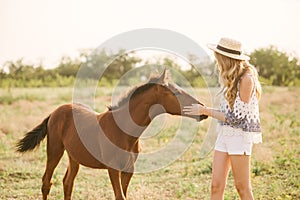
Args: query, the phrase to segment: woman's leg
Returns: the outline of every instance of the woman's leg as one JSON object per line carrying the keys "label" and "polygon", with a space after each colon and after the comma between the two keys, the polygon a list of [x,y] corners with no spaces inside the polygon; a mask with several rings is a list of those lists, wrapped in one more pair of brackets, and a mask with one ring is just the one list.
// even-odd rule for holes
{"label": "woman's leg", "polygon": [[215,150],[214,153],[213,163],[212,168],[212,174],[211,193],[211,200],[218,200],[223,199],[224,192],[226,185],[228,175],[230,168],[230,160],[228,154],[228,153]]}
{"label": "woman's leg", "polygon": [[238,192],[241,199],[242,200],[252,200],[254,199],[251,186],[250,175],[250,156],[246,155],[229,155],[233,174],[236,188]]}

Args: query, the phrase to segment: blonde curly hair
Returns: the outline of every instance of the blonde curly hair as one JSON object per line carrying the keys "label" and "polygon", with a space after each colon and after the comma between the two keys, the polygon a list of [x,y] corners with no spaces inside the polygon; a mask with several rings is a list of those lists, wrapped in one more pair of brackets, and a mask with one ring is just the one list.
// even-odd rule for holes
{"label": "blonde curly hair", "polygon": [[234,59],[223,55],[216,52],[214,52],[218,67],[219,71],[220,71],[219,76],[219,81],[222,86],[223,86],[222,91],[224,90],[225,98],[228,102],[231,109],[233,109],[233,107],[236,97],[238,88],[238,83],[240,79],[247,71],[251,71],[254,76],[255,83],[256,89],[255,87],[257,98],[260,99],[261,93],[261,86],[258,80],[258,74],[256,68],[248,62],[246,61]]}

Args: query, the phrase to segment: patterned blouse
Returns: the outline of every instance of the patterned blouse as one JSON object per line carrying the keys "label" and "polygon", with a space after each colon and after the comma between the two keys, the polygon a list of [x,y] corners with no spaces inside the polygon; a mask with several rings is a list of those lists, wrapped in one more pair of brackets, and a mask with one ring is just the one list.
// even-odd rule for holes
{"label": "patterned blouse", "polygon": [[[224,135],[230,136],[243,135],[246,141],[253,143],[262,143],[262,136],[259,115],[259,108],[257,96],[255,90],[252,94],[250,101],[247,103],[243,102],[240,98],[239,91],[237,91],[237,95],[232,111],[230,108],[228,102],[225,98],[224,93],[221,96],[219,107],[219,110],[225,114],[225,122],[219,121],[217,128],[218,132]],[[239,83],[238,86],[239,89]]]}

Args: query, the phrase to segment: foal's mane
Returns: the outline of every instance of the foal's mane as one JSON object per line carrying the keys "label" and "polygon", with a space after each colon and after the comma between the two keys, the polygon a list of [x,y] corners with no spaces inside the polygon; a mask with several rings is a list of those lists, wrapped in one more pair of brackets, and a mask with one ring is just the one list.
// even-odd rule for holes
{"label": "foal's mane", "polygon": [[153,76],[154,77],[150,77],[150,79],[145,83],[139,86],[136,86],[131,89],[124,95],[119,100],[115,105],[108,106],[109,111],[115,110],[119,108],[125,104],[132,98],[133,98],[138,95],[146,91],[151,88],[155,85],[156,85],[159,79],[159,77]]}

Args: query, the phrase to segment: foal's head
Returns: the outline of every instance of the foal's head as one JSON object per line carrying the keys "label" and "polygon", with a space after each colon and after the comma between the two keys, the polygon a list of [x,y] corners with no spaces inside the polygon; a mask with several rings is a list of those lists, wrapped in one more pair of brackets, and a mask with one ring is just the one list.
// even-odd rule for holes
{"label": "foal's head", "polygon": [[[196,99],[185,91],[174,84],[173,83],[169,83],[168,79],[168,75],[165,69],[161,76],[157,78],[155,88],[156,86],[156,97],[158,102],[157,103],[163,107],[166,113],[177,115],[187,116],[182,111],[183,107],[186,106],[193,104],[199,104],[204,105]],[[203,119],[206,119],[207,117],[206,115],[203,115],[199,116],[188,116],[196,119],[199,121]]]}
{"label": "foal's head", "polygon": [[150,78],[149,81],[141,86],[133,88],[130,92],[121,99],[116,105],[108,107],[110,111],[116,110],[123,107],[125,105],[129,105],[130,109],[136,107],[137,102],[132,100],[141,95],[143,103],[148,104],[155,104],[151,108],[149,112],[149,116],[155,116],[161,113],[169,113],[169,114],[186,116],[197,119],[199,121],[208,117],[205,115],[197,116],[185,115],[182,111],[183,107],[186,106],[199,103],[199,104],[203,105],[203,104],[183,90],[178,87],[173,83],[169,83],[167,73],[165,69],[164,72],[159,76]]}

